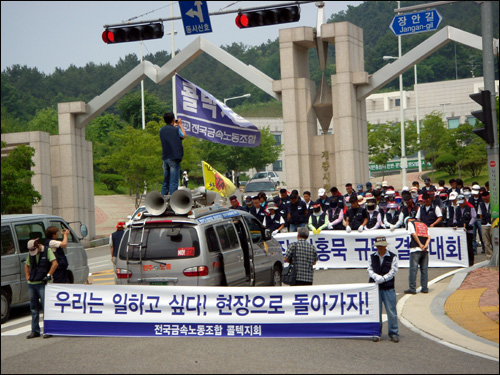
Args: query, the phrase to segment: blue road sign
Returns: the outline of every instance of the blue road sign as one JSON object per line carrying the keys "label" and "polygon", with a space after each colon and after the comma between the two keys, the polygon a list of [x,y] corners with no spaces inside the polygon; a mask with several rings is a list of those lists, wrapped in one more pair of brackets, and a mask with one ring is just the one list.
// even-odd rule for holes
{"label": "blue road sign", "polygon": [[393,31],[396,36],[412,34],[436,30],[441,22],[442,17],[436,9],[431,10],[395,16],[389,27]]}
{"label": "blue road sign", "polygon": [[212,32],[208,9],[207,1],[178,1],[180,9],[185,32],[185,35],[191,35]]}

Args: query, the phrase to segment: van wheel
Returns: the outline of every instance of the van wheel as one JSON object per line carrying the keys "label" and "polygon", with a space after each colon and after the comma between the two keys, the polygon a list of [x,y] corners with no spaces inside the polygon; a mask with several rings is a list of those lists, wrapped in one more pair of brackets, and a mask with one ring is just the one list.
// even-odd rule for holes
{"label": "van wheel", "polygon": [[5,323],[8,319],[10,314],[10,301],[6,291],[2,290],[1,291],[1,324]]}
{"label": "van wheel", "polygon": [[282,276],[281,269],[279,266],[275,265],[273,269],[273,276],[272,285],[275,286],[281,286],[282,284]]}

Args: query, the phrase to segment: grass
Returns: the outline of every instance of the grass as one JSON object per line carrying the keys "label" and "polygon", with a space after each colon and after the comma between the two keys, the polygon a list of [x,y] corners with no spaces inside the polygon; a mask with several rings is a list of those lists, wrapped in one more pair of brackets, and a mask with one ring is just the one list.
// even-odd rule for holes
{"label": "grass", "polygon": [[282,103],[278,101],[270,101],[270,102],[250,104],[244,104],[234,108],[233,110],[241,116],[245,118],[248,117],[261,117],[280,118],[283,116],[282,107]]}
{"label": "grass", "polygon": [[[462,171],[462,179],[464,183],[464,186],[468,186],[471,187],[473,182],[478,182],[480,186],[484,186],[485,182],[489,180],[488,172],[488,168],[484,168],[480,175],[474,178],[467,175]],[[458,178],[458,173],[455,175],[448,175],[448,173],[443,171],[434,171],[434,174],[430,171],[421,177],[423,178],[428,177],[432,179],[432,183],[436,183],[441,179],[445,181],[446,185],[449,185],[448,181],[452,178]]]}
{"label": "grass", "polygon": [[114,195],[127,194],[127,189],[119,186],[116,190],[108,190],[108,189],[105,183],[99,182],[94,181],[94,195]]}

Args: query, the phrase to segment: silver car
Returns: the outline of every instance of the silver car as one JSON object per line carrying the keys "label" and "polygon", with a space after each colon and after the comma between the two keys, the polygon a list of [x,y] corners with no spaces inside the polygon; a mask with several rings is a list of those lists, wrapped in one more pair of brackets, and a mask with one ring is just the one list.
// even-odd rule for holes
{"label": "silver car", "polygon": [[[125,232],[120,245],[116,263],[116,284],[174,285],[193,286],[280,286],[284,261],[281,246],[262,225],[257,219],[244,211],[227,209],[216,205],[194,208],[183,214],[177,214],[169,210],[157,216],[153,216],[156,209],[150,207],[141,220],[136,221]],[[179,209],[179,198],[172,206]]]}
{"label": "silver car", "polygon": [[[50,226],[58,226],[61,237],[62,229],[69,229],[68,242],[65,252],[69,265],[67,273],[69,283],[86,283],[89,272],[86,252],[78,237],[66,221],[59,216],[38,214],[24,214],[20,215],[2,215],[1,220],[1,323],[7,322],[11,306],[29,301],[24,265],[29,252],[27,246],[29,239],[40,238],[43,244],[45,236],[45,230]],[[80,225],[80,233],[83,238],[87,235],[87,229],[85,225]]]}

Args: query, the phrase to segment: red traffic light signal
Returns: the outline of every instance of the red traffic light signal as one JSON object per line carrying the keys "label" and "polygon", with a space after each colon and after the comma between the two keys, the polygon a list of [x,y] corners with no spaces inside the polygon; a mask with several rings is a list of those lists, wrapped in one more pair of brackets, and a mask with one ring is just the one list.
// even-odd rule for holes
{"label": "red traffic light signal", "polygon": [[300,7],[297,5],[294,6],[282,7],[267,9],[262,9],[254,11],[239,12],[236,18],[235,22],[238,27],[243,29],[262,26],[273,25],[285,23],[296,22],[300,20]]}
{"label": "red traffic light signal", "polygon": [[102,38],[105,43],[110,44],[143,40],[156,39],[164,37],[164,28],[162,23],[152,23],[150,24],[136,25],[132,26],[122,27],[107,28],[102,34]]}
{"label": "red traffic light signal", "polygon": [[494,144],[494,135],[491,100],[491,94],[489,90],[485,90],[478,93],[473,94],[469,95],[471,99],[482,106],[482,110],[476,111],[470,113],[484,124],[484,128],[479,128],[473,129],[473,132],[484,140],[485,140],[487,144]]}

